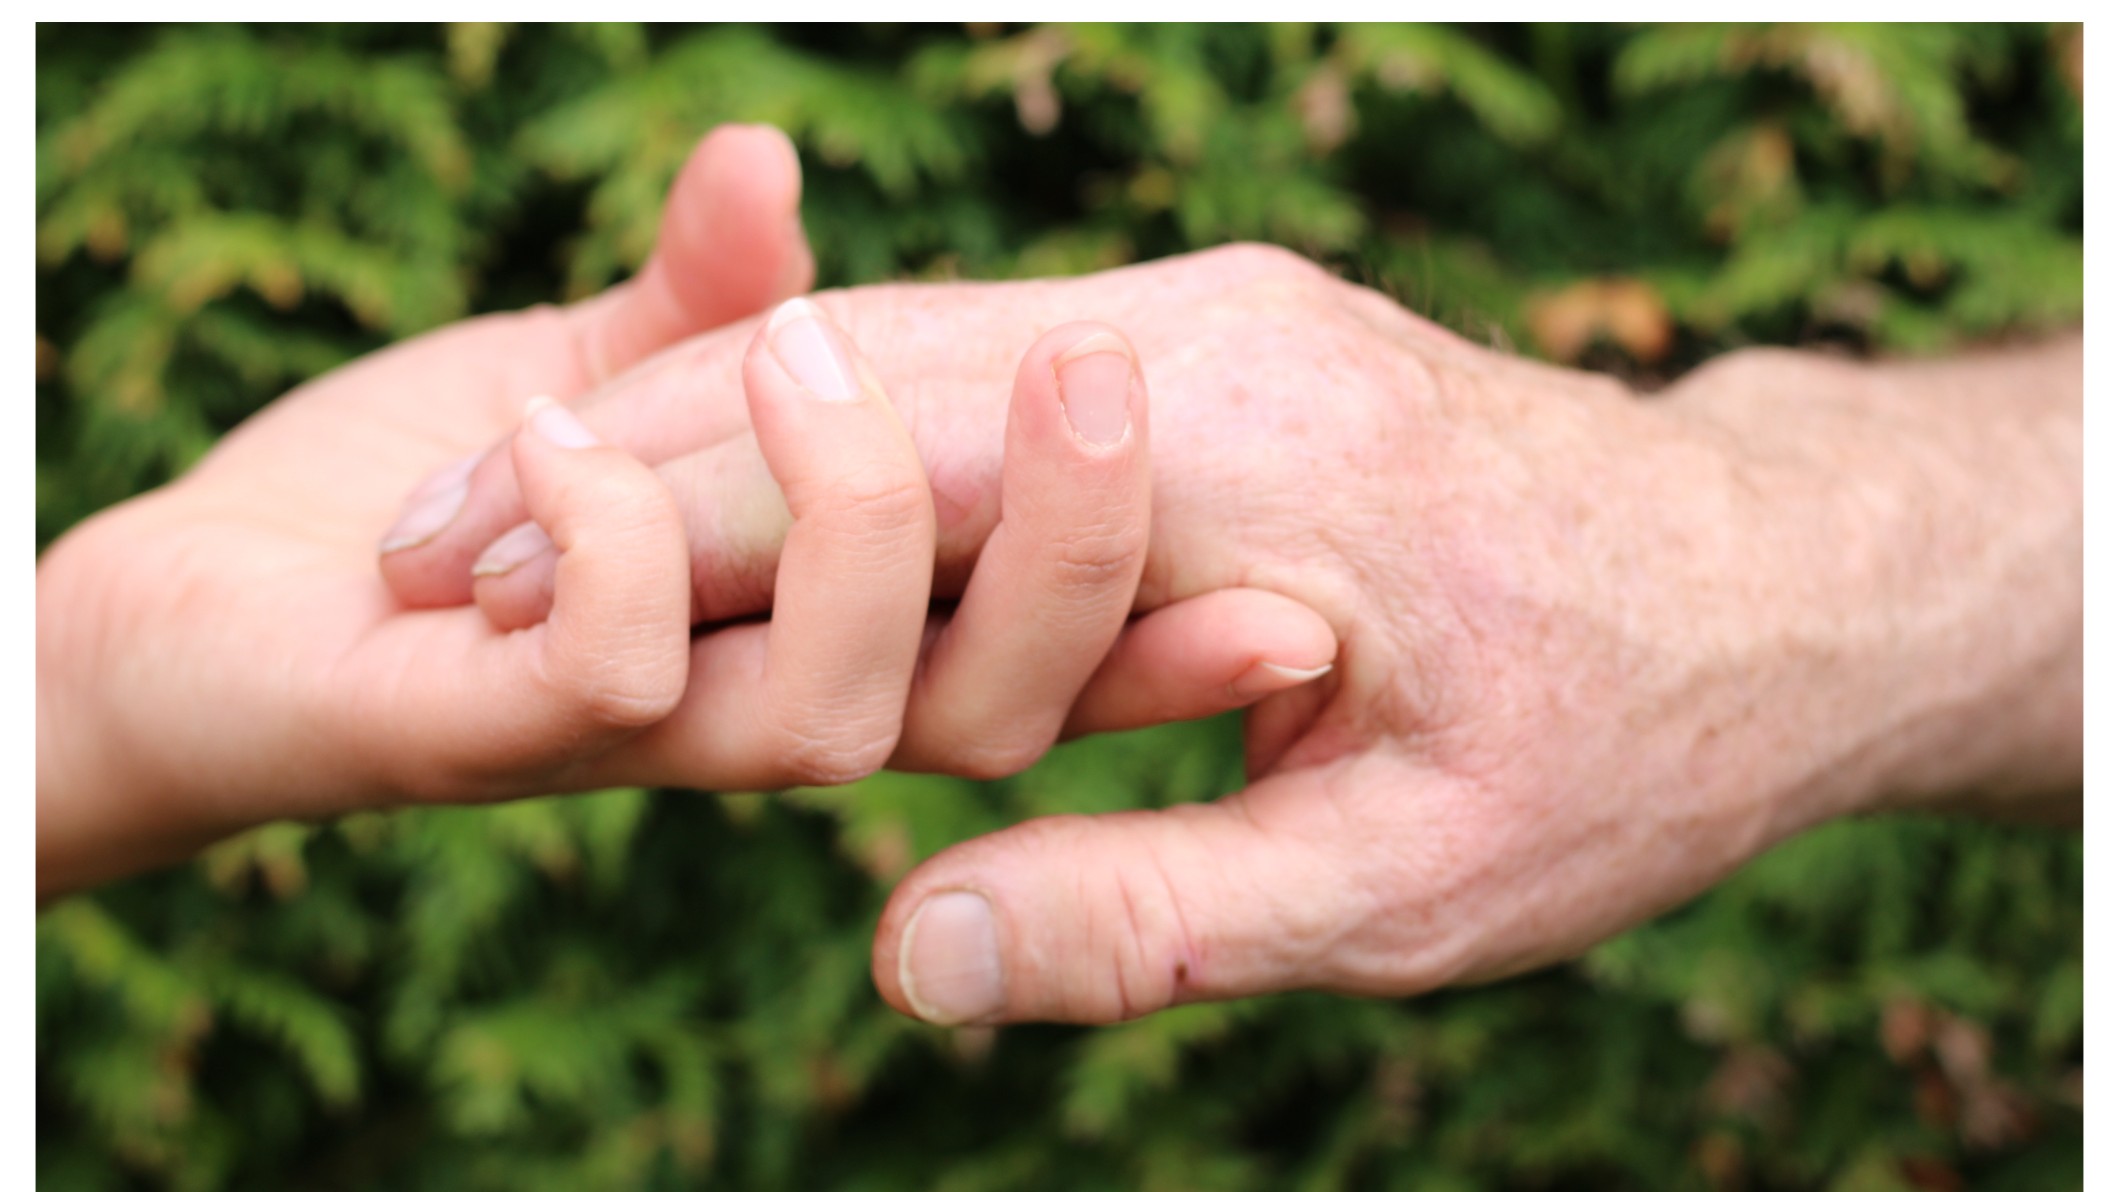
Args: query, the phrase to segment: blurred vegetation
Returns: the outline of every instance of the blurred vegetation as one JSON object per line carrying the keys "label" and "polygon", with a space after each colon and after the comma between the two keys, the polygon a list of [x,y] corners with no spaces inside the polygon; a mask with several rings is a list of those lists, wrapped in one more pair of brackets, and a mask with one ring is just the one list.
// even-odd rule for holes
{"label": "blurred vegetation", "polygon": [[[1717,891],[1559,971],[1391,1004],[1302,995],[1184,1009],[1108,1030],[938,1031],[883,1008],[868,982],[868,936],[889,883],[925,854],[1024,816],[1202,799],[1239,782],[1235,724],[1221,721],[1068,747],[1020,779],[988,784],[885,775],[846,790],[763,797],[635,792],[262,829],[191,865],[57,905],[38,926],[38,1172],[47,1188],[1419,1188],[2056,1188],[2081,1186],[2082,846],[2079,834],[1907,820],[1843,824],[1784,846]],[[2082,311],[2082,31],[2069,27],[713,27],[38,27],[38,538],[180,471],[228,427],[308,375],[463,314],[589,294],[645,258],[664,188],[698,135],[721,120],[772,121],[797,139],[823,283],[1088,271],[1245,237],[1295,246],[1473,337],[1655,383],[1720,350],[1762,341],[1916,353],[2071,323]]]}

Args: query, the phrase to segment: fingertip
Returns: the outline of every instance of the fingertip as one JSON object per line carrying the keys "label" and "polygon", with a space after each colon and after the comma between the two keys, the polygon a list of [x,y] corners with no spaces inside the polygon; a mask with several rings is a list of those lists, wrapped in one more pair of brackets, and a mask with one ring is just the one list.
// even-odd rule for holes
{"label": "fingertip", "polygon": [[1068,454],[1093,458],[1126,454],[1145,440],[1147,395],[1135,349],[1122,332],[1105,323],[1079,320],[1058,326],[1042,335],[1023,356],[1016,378],[1010,419],[1016,437],[1029,449],[1066,449]]}
{"label": "fingertip", "polygon": [[746,350],[742,372],[755,446],[791,517],[775,573],[764,682],[746,712],[763,730],[725,755],[737,769],[763,768],[803,785],[835,784],[868,774],[887,760],[897,741],[928,612],[934,561],[934,506],[919,453],[892,405],[859,364],[855,347],[817,304],[799,297],[782,303],[759,329]]}
{"label": "fingertip", "polygon": [[556,554],[540,562],[534,562],[504,576],[479,578],[473,582],[473,601],[494,630],[504,633],[531,628],[547,619],[551,612],[557,566]]}
{"label": "fingertip", "polygon": [[571,411],[547,397],[542,395],[529,399],[525,411],[525,426],[540,438],[554,446],[572,450],[603,445],[603,440]]}
{"label": "fingertip", "polygon": [[803,177],[798,149],[792,139],[777,126],[760,123],[726,125],[709,134],[709,140],[716,138],[712,166],[705,185],[740,194],[740,188],[748,186],[759,211],[757,241],[767,259],[777,253],[780,267],[767,278],[770,284],[762,303],[808,292],[815,283],[816,261],[802,218]]}
{"label": "fingertip", "polygon": [[1242,636],[1256,659],[1231,682],[1231,693],[1244,703],[1322,679],[1332,671],[1338,650],[1337,634],[1322,616],[1303,603],[1275,593],[1244,588],[1240,613],[1244,620]]}
{"label": "fingertip", "polygon": [[1156,609],[1130,624],[1071,709],[1066,736],[1131,729],[1218,714],[1329,677],[1338,647],[1337,635],[1325,618],[1301,602],[1268,590],[1237,588],[1207,593]]}
{"label": "fingertip", "polygon": [[798,152],[784,132],[767,125],[724,125],[705,135],[680,173],[664,210],[654,262],[650,266],[697,327],[713,326],[757,311],[777,299],[808,289],[815,267],[801,223],[802,176]]}
{"label": "fingertip", "polygon": [[686,336],[756,313],[779,298],[808,289],[816,269],[801,223],[802,184],[799,157],[785,133],[764,125],[724,125],[703,136],[673,180],[660,217],[655,248],[639,275],[602,297],[577,307],[579,332],[592,377],[609,377]]}
{"label": "fingertip", "polygon": [[1130,432],[1135,370],[1133,359],[1116,337],[1100,332],[1062,356],[1056,364],[1062,410],[1076,436],[1092,448],[1111,448],[1122,442]]}
{"label": "fingertip", "polygon": [[1070,710],[1126,625],[1147,560],[1152,520],[1151,474],[1143,436],[1133,432],[1142,412],[1131,346],[1107,324],[1077,321],[1040,335],[1022,357],[1010,406],[1001,483],[1003,516],[985,543],[948,630],[929,656],[919,698],[907,709],[904,766],[985,777],[1017,772],[1045,753],[1064,729]]}
{"label": "fingertip", "polygon": [[934,1024],[950,1026],[1032,1021],[1107,1023],[1128,1019],[1175,1004],[1201,966],[1186,919],[1201,920],[1200,911],[1182,909],[1178,901],[1198,892],[1192,822],[1228,816],[1211,805],[1197,805],[1184,813],[1143,812],[1036,818],[941,851],[905,876],[879,919],[872,974],[884,999],[901,1012]]}
{"label": "fingertip", "polygon": [[513,443],[513,459],[531,520],[492,547],[522,556],[519,565],[502,570],[509,558],[489,559],[480,606],[499,629],[525,628],[543,582],[529,570],[550,565],[550,595],[543,633],[530,639],[545,655],[538,673],[566,711],[599,728],[630,730],[653,722],[673,708],[684,690],[690,619],[689,559],[680,513],[668,488],[651,468],[620,448],[605,444],[568,409],[550,401],[532,401]]}
{"label": "fingertip", "polygon": [[1333,670],[1333,664],[1329,662],[1312,667],[1298,667],[1269,662],[1260,662],[1259,666],[1290,684],[1298,684],[1308,682],[1321,677]]}
{"label": "fingertip", "polygon": [[530,627],[549,615],[558,555],[550,536],[534,522],[525,522],[497,538],[472,566],[474,600],[493,628],[504,632]]}
{"label": "fingertip", "polygon": [[665,237],[675,234],[687,240],[704,239],[732,217],[746,220],[745,233],[767,231],[788,215],[798,213],[802,190],[799,156],[790,139],[778,129],[764,124],[726,124],[715,128],[702,137],[677,175],[664,210],[662,230]]}
{"label": "fingertip", "polygon": [[1096,320],[1073,320],[1053,327],[1038,337],[1024,354],[1024,369],[1039,368],[1049,370],[1068,359],[1098,352],[1117,352],[1130,358],[1137,358],[1137,353],[1129,338],[1116,326]]}
{"label": "fingertip", "polygon": [[1069,363],[1099,355],[1115,355],[1137,365],[1138,354],[1129,338],[1115,326],[1094,320],[1075,320],[1055,326],[1038,337],[1025,352],[1018,370],[1017,385],[1019,390],[1029,382],[1040,377],[1050,377],[1056,382],[1059,370]]}
{"label": "fingertip", "polygon": [[937,1025],[960,1025],[977,1022],[999,1013],[1006,1007],[1005,979],[995,909],[987,895],[972,889],[948,889],[927,895],[914,909],[902,931],[896,953],[897,991],[912,1015]]}
{"label": "fingertip", "polygon": [[604,446],[603,441],[571,411],[542,395],[526,402],[521,423],[511,441],[510,454],[533,521],[545,528],[564,549],[567,544],[565,529],[552,523],[551,511],[569,507],[575,502],[559,493],[573,472],[557,458],[563,455]]}
{"label": "fingertip", "polygon": [[1238,707],[1283,691],[1320,679],[1332,669],[1330,664],[1309,668],[1298,668],[1263,661],[1255,663],[1229,684],[1229,695]]}
{"label": "fingertip", "polygon": [[816,302],[799,295],[779,302],[753,340],[744,360],[745,393],[751,405],[754,427],[763,419],[770,420],[769,408],[786,400],[814,400],[831,404],[856,403],[873,396],[872,371],[866,368],[856,345]]}
{"label": "fingertip", "polygon": [[473,455],[437,470],[419,483],[408,496],[398,518],[384,534],[378,546],[379,554],[386,557],[424,545],[447,528],[468,500],[471,476],[482,457]]}
{"label": "fingertip", "polygon": [[696,169],[706,181],[739,182],[755,188],[754,193],[785,212],[796,212],[803,191],[799,153],[792,139],[784,131],[771,123],[724,123],[705,134],[684,171],[688,176]]}
{"label": "fingertip", "polygon": [[469,564],[493,533],[521,516],[509,474],[511,468],[506,451],[487,450],[464,457],[431,473],[410,493],[392,525],[378,537],[378,571],[396,600],[411,609],[462,605],[472,598]]}
{"label": "fingertip", "polygon": [[1129,342],[1115,329],[1099,324],[1090,323],[1085,325],[1093,329],[1056,356],[1055,365],[1061,367],[1076,359],[1101,353],[1113,353],[1132,359],[1133,350]]}

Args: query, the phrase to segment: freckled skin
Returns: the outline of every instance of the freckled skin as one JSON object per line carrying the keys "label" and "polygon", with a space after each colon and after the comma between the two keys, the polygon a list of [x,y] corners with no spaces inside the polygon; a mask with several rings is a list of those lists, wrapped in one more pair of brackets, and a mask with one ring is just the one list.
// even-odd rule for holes
{"label": "freckled skin", "polygon": [[[1502,975],[1564,957],[1698,892],[1776,840],[1830,817],[1875,805],[1929,803],[1957,790],[2065,792],[2080,770],[2080,339],[1993,358],[1938,365],[1856,366],[1774,351],[1735,353],[1645,401],[1609,379],[1514,358],[1470,344],[1279,249],[1238,246],[1070,281],[872,287],[817,296],[872,358],[943,495],[936,593],[956,592],[998,515],[999,447],[1015,347],[1063,320],[1093,317],[1127,332],[1153,394],[1154,532],[1137,608],[1239,585],[1284,593],[1321,612],[1342,644],[1331,676],[1254,708],[1247,740],[1256,786],[1217,805],[1155,816],[1039,821],[940,854],[905,880],[878,929],[877,982],[902,1009],[894,936],[926,892],[960,885],[987,892],[1019,942],[1004,1019],[1103,1021],[1175,1002],[1300,986],[1389,995]],[[760,605],[702,608],[708,618],[757,612],[770,588],[770,534],[692,543],[705,571],[757,575],[743,590]],[[619,384],[587,416],[615,428],[669,427],[639,413],[657,399]],[[742,339],[740,327],[682,348],[702,376]],[[741,429],[681,447],[710,451]]]}

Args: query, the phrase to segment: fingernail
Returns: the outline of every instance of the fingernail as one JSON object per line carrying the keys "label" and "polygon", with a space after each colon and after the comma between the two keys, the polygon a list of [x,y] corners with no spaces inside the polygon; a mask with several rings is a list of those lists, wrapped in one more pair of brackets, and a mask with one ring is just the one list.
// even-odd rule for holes
{"label": "fingernail", "polygon": [[482,456],[473,455],[437,471],[415,488],[406,503],[406,510],[385,534],[378,551],[385,554],[419,545],[432,539],[454,519],[467,501],[469,478]]}
{"label": "fingernail", "polygon": [[975,1021],[1000,1011],[1004,1005],[1003,978],[992,906],[983,895],[959,889],[930,896],[919,906],[900,939],[899,972],[901,987],[917,1015],[932,1024],[951,1025]]}
{"label": "fingernail", "polygon": [[1297,668],[1266,662],[1257,662],[1229,685],[1231,693],[1238,698],[1246,700],[1292,688],[1322,677],[1333,668],[1331,662],[1315,668]]}
{"label": "fingernail", "polygon": [[478,452],[467,456],[433,472],[426,478],[409,494],[407,504],[415,503],[424,498],[458,484],[466,483],[471,473],[484,458],[485,452]]}
{"label": "fingernail", "polygon": [[1110,332],[1098,332],[1085,338],[1060,357],[1055,365],[1062,404],[1069,421],[1077,435],[1093,445],[1106,446],[1119,442],[1127,433],[1133,368],[1132,359],[1123,341]]}
{"label": "fingernail", "polygon": [[525,522],[497,538],[479,557],[471,570],[474,577],[501,576],[554,547],[550,538],[535,522]]}
{"label": "fingernail", "polygon": [[785,370],[812,396],[824,401],[845,402],[859,400],[860,388],[850,353],[840,332],[831,325],[820,309],[806,298],[797,297],[780,304],[768,322],[767,333],[770,348]]}
{"label": "fingernail", "polygon": [[547,441],[562,448],[578,449],[597,445],[602,441],[569,410],[546,397],[531,398],[526,409],[526,420],[529,426]]}

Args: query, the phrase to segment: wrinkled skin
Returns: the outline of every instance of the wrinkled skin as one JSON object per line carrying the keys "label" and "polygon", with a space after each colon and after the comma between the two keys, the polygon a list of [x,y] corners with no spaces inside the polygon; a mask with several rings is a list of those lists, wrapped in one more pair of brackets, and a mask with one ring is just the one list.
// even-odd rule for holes
{"label": "wrinkled skin", "polygon": [[[1777,838],[1908,785],[1959,783],[2008,770],[2032,734],[1966,726],[1961,707],[2005,693],[2065,723],[2070,642],[2079,669],[2079,597],[2069,638],[2066,533],[2079,534],[2079,364],[2071,505],[2066,418],[2011,448],[2062,464],[2054,491],[2024,498],[2055,510],[2010,550],[1972,550],[1994,525],[1903,500],[1915,472],[1891,453],[1901,420],[1828,399],[1869,384],[1858,367],[1780,352],[1729,356],[1650,402],[1599,376],[1541,366],[1476,347],[1279,249],[1238,246],[1074,281],[879,287],[818,295],[895,395],[929,471],[940,516],[938,593],[956,590],[996,516],[1000,429],[1015,345],[1068,318],[1094,317],[1126,331],[1155,396],[1153,533],[1138,609],[1239,585],[1287,595],[1323,614],[1342,644],[1329,678],[1259,704],[1247,725],[1253,786],[1220,802],[1162,812],[1035,821],[942,853],[905,879],[877,930],[876,981],[893,1004],[937,1021],[1115,1020],[1180,1002],[1299,986],[1389,995],[1507,974],[1567,956],[1702,889]],[[682,346],[589,399],[584,419],[661,468],[689,521],[696,618],[714,620],[767,607],[778,528],[733,394],[741,327]],[[463,565],[517,517],[504,461],[488,461],[464,518],[430,548],[385,560],[393,586],[413,601],[448,603],[470,594]],[[1931,644],[1965,637],[1993,592],[2054,586],[2062,585],[2036,641],[1979,663]],[[541,616],[546,582],[528,567],[481,583],[477,599],[503,624]],[[909,924],[930,893],[976,895],[914,947]],[[1935,613],[1932,570],[1969,596]]]}

